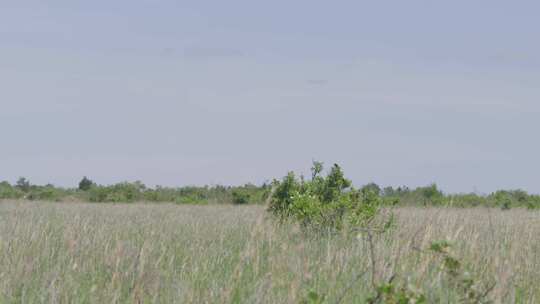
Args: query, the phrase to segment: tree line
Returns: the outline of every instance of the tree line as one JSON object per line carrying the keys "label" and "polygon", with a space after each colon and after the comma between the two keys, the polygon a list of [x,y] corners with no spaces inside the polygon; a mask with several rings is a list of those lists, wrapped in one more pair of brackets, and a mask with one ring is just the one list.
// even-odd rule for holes
{"label": "tree line", "polygon": [[[14,185],[6,181],[0,182],[0,199],[21,199],[33,201],[64,201],[128,203],[133,202],[171,202],[182,204],[263,204],[268,198],[275,183],[265,183],[261,185],[247,184],[239,186],[225,186],[221,185],[205,186],[164,187],[160,186],[149,187],[139,181],[131,182],[123,182],[110,185],[99,185],[87,177],[83,177],[77,187],[70,188],[60,187],[51,184],[41,185],[32,184],[28,179],[21,176]],[[473,193],[445,193],[435,184],[413,188],[405,186],[395,187],[382,187],[373,182],[358,188],[364,193],[368,191],[381,198],[385,204],[408,206],[436,206],[469,207],[483,206],[507,209],[518,207],[525,207],[531,209],[540,208],[540,195],[531,194],[523,190],[501,190],[485,195]]]}

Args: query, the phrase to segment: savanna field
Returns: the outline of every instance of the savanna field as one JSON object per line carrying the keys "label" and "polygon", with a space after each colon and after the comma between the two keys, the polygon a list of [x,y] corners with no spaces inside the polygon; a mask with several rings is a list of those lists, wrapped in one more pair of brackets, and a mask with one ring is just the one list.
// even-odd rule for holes
{"label": "savanna field", "polygon": [[362,231],[319,234],[306,233],[294,222],[277,224],[263,206],[147,204],[108,204],[33,202],[7,200],[0,203],[0,303],[364,303],[377,294],[373,282],[391,282],[394,288],[425,295],[425,303],[463,303],[461,288],[448,273],[443,255],[428,249],[436,242],[444,241],[451,245],[445,252],[459,262],[459,277],[470,279],[472,288],[486,294],[482,300],[498,303],[540,303],[540,212],[518,208],[507,210],[482,208],[400,207],[393,210],[395,216],[394,229],[374,234]]}

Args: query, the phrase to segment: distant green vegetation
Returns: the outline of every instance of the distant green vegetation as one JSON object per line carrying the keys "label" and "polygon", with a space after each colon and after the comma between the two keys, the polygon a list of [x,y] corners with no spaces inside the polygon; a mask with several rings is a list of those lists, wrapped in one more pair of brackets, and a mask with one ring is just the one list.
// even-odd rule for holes
{"label": "distant green vegetation", "polygon": [[[282,202],[278,204],[273,203],[272,208],[295,207],[301,208],[299,203],[291,204],[293,192],[301,195],[316,196],[318,201],[323,203],[335,200],[338,194],[341,198],[366,199],[367,195],[371,196],[370,200],[381,200],[383,205],[402,206],[430,206],[475,207],[480,206],[500,208],[504,210],[514,208],[540,209],[540,195],[530,194],[523,190],[501,190],[485,195],[473,193],[461,193],[457,194],[445,193],[435,184],[412,189],[405,186],[397,187],[382,187],[374,183],[370,183],[359,188],[352,187],[352,183],[341,175],[342,181],[331,175],[342,174],[339,166],[332,168],[337,172],[331,172],[328,177],[320,176],[323,164],[315,163],[322,165],[313,172],[312,180],[308,181],[302,176],[296,176],[291,173],[281,181],[275,180],[273,184],[232,186],[215,185],[211,186],[157,187],[148,187],[139,181],[133,182],[124,182],[111,185],[100,185],[86,177],[81,180],[77,188],[62,188],[50,184],[44,185],[34,185],[27,179],[22,177],[13,185],[6,181],[0,183],[0,199],[21,199],[33,201],[65,201],[126,203],[143,201],[148,202],[174,202],[180,204],[257,204],[267,202],[273,187],[281,197]],[[302,197],[297,195],[295,200],[298,201]]]}
{"label": "distant green vegetation", "polygon": [[79,188],[64,188],[51,185],[32,185],[27,179],[21,178],[14,186],[7,182],[0,182],[0,199],[23,199],[33,201],[69,201],[109,203],[156,202],[174,202],[180,204],[254,204],[264,202],[270,191],[270,186],[266,185],[258,186],[248,184],[240,186],[208,186],[164,187],[158,186],[153,188],[149,187],[138,181],[134,182],[124,182],[111,185],[98,185],[85,176],[79,184]]}
{"label": "distant green vegetation", "polygon": [[381,195],[388,200],[397,200],[400,206],[438,206],[461,207],[475,207],[480,206],[500,208],[504,210],[516,207],[525,207],[529,209],[536,209],[540,208],[540,195],[530,194],[523,190],[499,190],[488,195],[481,195],[473,193],[449,194],[443,192],[438,188],[436,184],[410,189],[406,187],[400,187],[396,188],[388,187],[381,190]]}

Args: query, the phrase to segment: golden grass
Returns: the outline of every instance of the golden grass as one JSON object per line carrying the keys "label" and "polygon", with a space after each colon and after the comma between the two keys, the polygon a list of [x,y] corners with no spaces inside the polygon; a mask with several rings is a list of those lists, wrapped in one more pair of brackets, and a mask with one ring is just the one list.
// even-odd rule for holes
{"label": "golden grass", "polygon": [[[185,206],[162,204],[112,205],[108,204],[1,202],[0,207],[0,303],[261,303],[299,303],[311,290],[324,297],[325,302],[362,303],[372,294],[369,247],[360,235],[313,236],[304,234],[296,225],[275,226],[261,206]],[[457,300],[455,292],[449,288],[436,255],[417,251],[412,247],[427,248],[431,241],[445,239],[454,243],[453,254],[460,259],[473,278],[482,283],[497,283],[489,297],[497,303],[540,303],[540,213],[523,210],[451,209],[400,208],[396,210],[398,229],[375,238],[376,280],[381,281],[397,273],[396,282],[424,291],[431,302],[452,303]]]}

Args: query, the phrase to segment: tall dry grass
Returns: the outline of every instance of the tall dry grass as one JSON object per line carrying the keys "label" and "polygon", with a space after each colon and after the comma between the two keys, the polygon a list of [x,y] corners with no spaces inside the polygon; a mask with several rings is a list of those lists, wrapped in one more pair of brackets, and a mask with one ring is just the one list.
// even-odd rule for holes
{"label": "tall dry grass", "polygon": [[[329,303],[363,303],[368,296],[373,295],[370,249],[362,236],[349,234],[326,236],[305,235],[297,226],[290,224],[277,226],[267,217],[263,207],[149,205],[114,205],[53,203],[2,202],[0,206],[0,303],[299,303],[311,291],[315,291]],[[540,303],[540,213],[523,210],[451,209],[404,208],[396,210],[398,229],[374,238],[375,280],[380,282],[397,273],[395,282],[426,292],[430,302],[454,303],[458,300],[455,291],[448,287],[438,256],[413,249],[428,247],[431,241],[445,239],[454,243],[453,254],[461,260],[474,279],[487,284],[496,283],[489,297],[497,303]]]}

